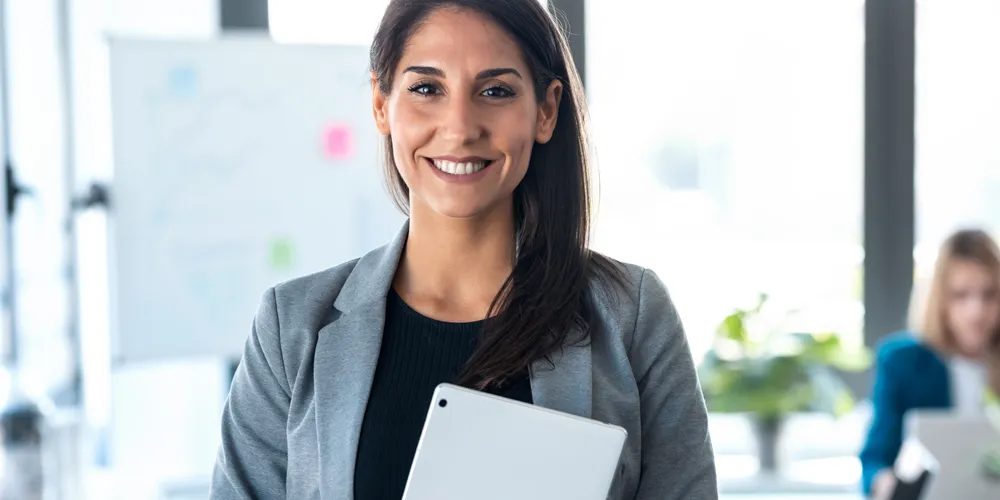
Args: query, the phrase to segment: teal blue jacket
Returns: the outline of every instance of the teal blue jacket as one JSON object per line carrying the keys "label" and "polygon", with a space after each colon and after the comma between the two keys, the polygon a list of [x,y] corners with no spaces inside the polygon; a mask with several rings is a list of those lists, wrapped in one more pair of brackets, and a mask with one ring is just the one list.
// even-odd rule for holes
{"label": "teal blue jacket", "polygon": [[903,440],[903,424],[906,413],[914,409],[946,409],[952,407],[952,400],[949,370],[944,360],[930,348],[909,332],[900,332],[887,336],[878,349],[875,368],[875,380],[871,399],[873,415],[865,443],[859,455],[862,466],[862,487],[865,494],[870,494],[874,476],[881,470],[894,464]]}

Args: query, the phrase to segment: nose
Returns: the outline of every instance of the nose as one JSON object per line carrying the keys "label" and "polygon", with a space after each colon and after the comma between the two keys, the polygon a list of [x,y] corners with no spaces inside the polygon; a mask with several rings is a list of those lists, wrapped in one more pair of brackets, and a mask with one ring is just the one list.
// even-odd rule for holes
{"label": "nose", "polygon": [[450,142],[461,144],[467,144],[472,143],[482,137],[485,132],[481,115],[473,104],[466,99],[450,99],[444,111],[440,129],[442,137]]}

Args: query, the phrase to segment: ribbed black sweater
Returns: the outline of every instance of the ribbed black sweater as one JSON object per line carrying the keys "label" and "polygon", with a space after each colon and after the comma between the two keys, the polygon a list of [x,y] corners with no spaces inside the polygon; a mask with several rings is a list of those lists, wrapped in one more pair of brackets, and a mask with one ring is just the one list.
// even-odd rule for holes
{"label": "ribbed black sweater", "polygon": [[[387,302],[386,319],[379,358],[362,426],[356,461],[354,481],[354,500],[400,500],[434,390],[439,383],[454,381],[470,357],[476,345],[483,322],[461,323],[446,323],[427,318],[409,307],[394,291],[390,291]],[[525,376],[511,383],[499,395],[526,402],[532,402],[529,379]]]}

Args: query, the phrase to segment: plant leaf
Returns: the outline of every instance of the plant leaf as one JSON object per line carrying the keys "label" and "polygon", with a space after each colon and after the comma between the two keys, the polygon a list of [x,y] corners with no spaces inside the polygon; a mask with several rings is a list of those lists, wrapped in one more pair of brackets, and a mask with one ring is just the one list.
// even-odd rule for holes
{"label": "plant leaf", "polygon": [[718,333],[725,339],[732,340],[745,344],[749,340],[749,336],[745,326],[744,320],[746,313],[742,311],[738,311],[731,314],[725,318],[719,327]]}

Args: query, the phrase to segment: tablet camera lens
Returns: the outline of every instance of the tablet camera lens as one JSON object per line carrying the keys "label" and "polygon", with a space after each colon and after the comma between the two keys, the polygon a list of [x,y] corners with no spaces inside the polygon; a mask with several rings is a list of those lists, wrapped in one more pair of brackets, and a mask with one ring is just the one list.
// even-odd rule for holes
{"label": "tablet camera lens", "polygon": [[441,399],[439,402],[439,406],[443,408],[444,407],[446,407],[448,403],[446,399]]}

